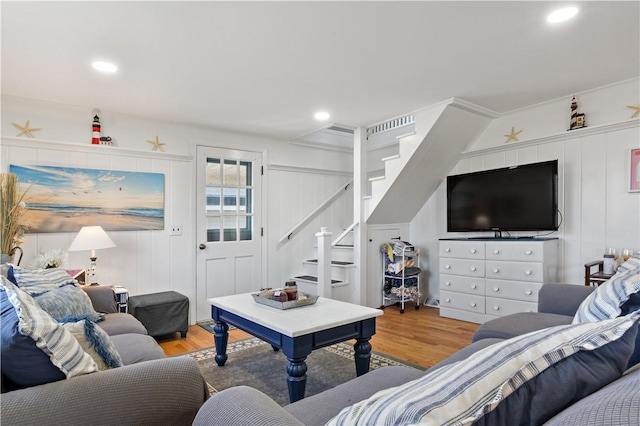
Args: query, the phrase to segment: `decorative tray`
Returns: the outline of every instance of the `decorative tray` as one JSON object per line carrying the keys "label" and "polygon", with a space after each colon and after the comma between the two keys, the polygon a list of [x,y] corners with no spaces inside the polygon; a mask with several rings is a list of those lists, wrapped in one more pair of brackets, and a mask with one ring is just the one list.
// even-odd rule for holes
{"label": "decorative tray", "polygon": [[298,292],[299,299],[291,301],[282,302],[263,297],[258,293],[253,293],[252,296],[255,302],[261,304],[283,310],[306,306],[315,304],[319,296]]}

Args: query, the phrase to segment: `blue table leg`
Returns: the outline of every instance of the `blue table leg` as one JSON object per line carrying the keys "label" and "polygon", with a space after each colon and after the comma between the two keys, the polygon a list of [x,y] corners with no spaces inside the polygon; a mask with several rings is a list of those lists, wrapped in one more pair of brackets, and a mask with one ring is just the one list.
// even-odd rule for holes
{"label": "blue table leg", "polygon": [[306,378],[307,366],[305,362],[306,357],[294,358],[287,357],[290,363],[287,367],[287,372],[288,376],[287,378],[290,404],[304,398],[306,385]]}
{"label": "blue table leg", "polygon": [[356,367],[357,377],[367,373],[369,370],[372,345],[369,343],[370,337],[368,338],[357,338],[354,348],[355,353],[354,356]]}
{"label": "blue table leg", "polygon": [[216,321],[216,325],[214,327],[214,338],[216,349],[216,353],[215,360],[219,367],[224,365],[228,358],[226,352],[228,340],[228,324],[222,321]]}

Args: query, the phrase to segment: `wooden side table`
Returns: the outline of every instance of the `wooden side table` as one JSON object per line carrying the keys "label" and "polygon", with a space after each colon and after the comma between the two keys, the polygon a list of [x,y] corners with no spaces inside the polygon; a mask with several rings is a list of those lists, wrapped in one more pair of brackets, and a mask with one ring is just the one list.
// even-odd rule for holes
{"label": "wooden side table", "polygon": [[[603,260],[597,260],[585,264],[585,286],[591,286],[593,285],[598,286],[605,282],[613,276],[613,274],[605,274],[603,270],[604,262]],[[597,267],[597,269],[594,273],[594,267]]]}

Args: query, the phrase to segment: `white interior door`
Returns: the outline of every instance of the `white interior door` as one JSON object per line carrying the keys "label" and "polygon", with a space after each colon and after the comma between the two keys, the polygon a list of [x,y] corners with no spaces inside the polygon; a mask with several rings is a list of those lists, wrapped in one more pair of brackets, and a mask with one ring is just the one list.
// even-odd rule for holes
{"label": "white interior door", "polygon": [[196,231],[198,247],[197,260],[197,305],[196,314],[197,320],[210,319],[211,307],[207,302],[208,298],[254,291],[261,289],[261,244],[262,224],[261,215],[262,193],[262,153],[197,146],[197,196]]}

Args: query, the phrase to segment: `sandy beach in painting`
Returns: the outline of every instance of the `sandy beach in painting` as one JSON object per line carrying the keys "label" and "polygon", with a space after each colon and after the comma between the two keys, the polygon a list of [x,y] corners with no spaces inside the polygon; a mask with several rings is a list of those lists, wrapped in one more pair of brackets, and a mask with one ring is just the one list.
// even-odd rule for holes
{"label": "sandy beach in painting", "polygon": [[78,232],[82,226],[91,226],[98,225],[102,226],[105,231],[142,230],[160,230],[164,229],[164,218],[160,217],[146,217],[122,214],[63,214],[57,212],[29,209],[25,216],[26,222],[30,225],[30,229],[39,232]]}

